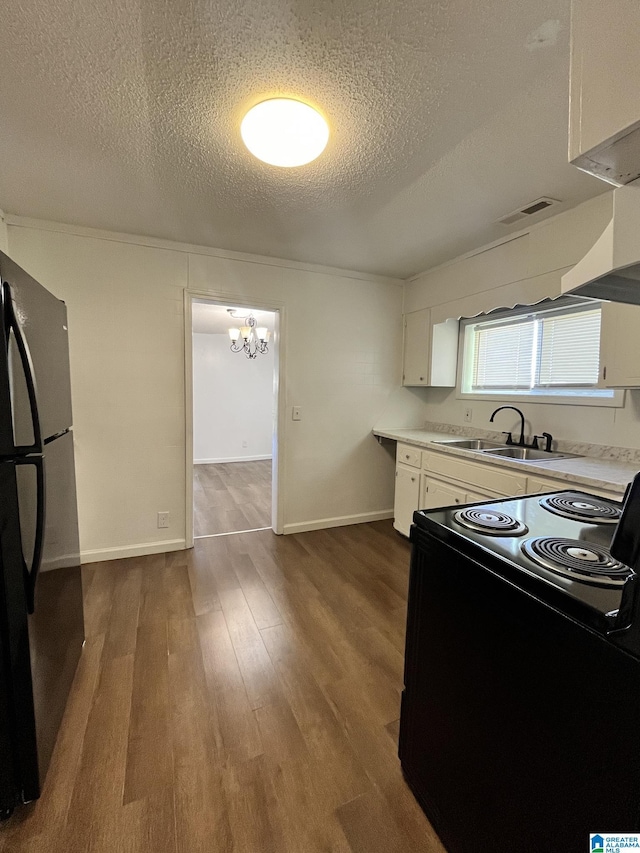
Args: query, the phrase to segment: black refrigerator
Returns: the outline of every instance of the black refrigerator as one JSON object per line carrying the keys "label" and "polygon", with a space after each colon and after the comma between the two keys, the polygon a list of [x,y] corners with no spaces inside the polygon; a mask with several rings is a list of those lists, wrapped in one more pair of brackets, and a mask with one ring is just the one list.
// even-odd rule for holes
{"label": "black refrigerator", "polygon": [[75,478],[66,306],[6,256],[0,252],[0,552],[0,817],[7,817],[17,804],[35,799],[40,795],[82,648],[84,635]]}

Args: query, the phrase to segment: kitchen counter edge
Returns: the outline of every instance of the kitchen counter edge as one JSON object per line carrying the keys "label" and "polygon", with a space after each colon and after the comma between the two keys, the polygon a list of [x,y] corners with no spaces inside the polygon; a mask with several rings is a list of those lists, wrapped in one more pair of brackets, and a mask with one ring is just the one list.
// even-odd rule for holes
{"label": "kitchen counter edge", "polygon": [[521,472],[529,471],[532,476],[544,477],[546,473],[551,479],[564,480],[574,484],[594,487],[619,493],[621,498],[628,483],[638,472],[638,468],[632,463],[586,456],[558,459],[540,462],[526,462],[519,460],[494,457],[481,458],[485,455],[481,452],[448,446],[437,442],[452,440],[459,440],[462,436],[457,434],[416,429],[375,429],[371,431],[374,436],[402,442],[430,450],[460,457],[470,461],[483,462],[517,470]]}

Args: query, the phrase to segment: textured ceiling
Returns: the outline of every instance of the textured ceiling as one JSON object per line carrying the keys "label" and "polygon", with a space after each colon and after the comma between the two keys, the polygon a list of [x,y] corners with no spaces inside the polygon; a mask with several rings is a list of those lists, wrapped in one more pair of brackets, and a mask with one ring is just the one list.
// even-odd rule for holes
{"label": "textured ceiling", "polygon": [[[0,207],[10,213],[404,277],[508,233],[493,220],[544,194],[560,199],[566,208],[607,189],[605,185],[567,165],[569,0],[324,0],[244,0],[107,0],[90,4],[76,0],[25,0],[0,7]],[[294,95],[320,107],[333,132],[323,156],[304,168],[280,169],[258,162],[243,148],[238,131],[243,113],[256,102],[274,95]]]}

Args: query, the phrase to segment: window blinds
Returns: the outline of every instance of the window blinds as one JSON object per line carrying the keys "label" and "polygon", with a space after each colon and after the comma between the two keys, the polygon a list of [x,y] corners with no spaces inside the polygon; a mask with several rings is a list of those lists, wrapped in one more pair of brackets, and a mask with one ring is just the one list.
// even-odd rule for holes
{"label": "window blinds", "polygon": [[567,387],[592,386],[598,381],[600,328],[600,308],[551,317],[541,319],[541,338],[538,385],[542,387]]}
{"label": "window blinds", "polygon": [[477,392],[503,390],[525,390],[592,387],[597,383],[599,364],[600,308],[587,305],[539,312],[518,317],[473,324],[466,330],[474,335],[469,353],[472,357],[470,390]]}
{"label": "window blinds", "polygon": [[509,388],[527,389],[531,387],[532,371],[532,356],[534,340],[534,322],[531,318],[518,322],[514,322],[497,325],[483,325],[475,327],[474,344],[474,375],[472,385],[474,390],[504,389]]}

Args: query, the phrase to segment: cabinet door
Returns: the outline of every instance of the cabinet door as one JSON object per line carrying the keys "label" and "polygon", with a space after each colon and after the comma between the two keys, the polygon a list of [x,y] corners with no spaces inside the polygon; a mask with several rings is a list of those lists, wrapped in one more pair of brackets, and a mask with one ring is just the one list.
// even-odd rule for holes
{"label": "cabinet door", "polygon": [[420,509],[430,509],[445,506],[451,506],[457,504],[463,505],[466,501],[466,490],[452,485],[444,481],[423,474],[422,483],[422,489]]}
{"label": "cabinet door", "polygon": [[500,500],[501,496],[485,494],[473,491],[469,491],[467,490],[465,494],[465,503],[472,503],[485,501],[492,500]]}
{"label": "cabinet door", "polygon": [[599,385],[603,387],[616,388],[625,388],[640,387],[640,306],[608,302],[602,302],[600,349],[600,370]]}
{"label": "cabinet door", "polygon": [[[571,19],[570,113],[569,132],[569,160],[574,161],[587,152],[596,151],[613,137],[621,138],[640,121],[640,109],[637,96],[637,85],[629,85],[630,81],[637,81],[640,76],[640,52],[637,47],[640,36],[640,20],[637,0],[616,0],[615,4],[606,3],[601,0],[572,0]],[[609,164],[617,174],[616,162],[614,157]]]}
{"label": "cabinet door", "polygon": [[397,464],[396,469],[396,475],[394,501],[394,528],[408,537],[414,513],[418,508],[420,492],[420,474],[417,469]]}
{"label": "cabinet door", "polygon": [[408,386],[429,385],[431,336],[430,317],[430,309],[423,310],[407,314],[404,319],[404,351],[403,374],[403,385]]}

